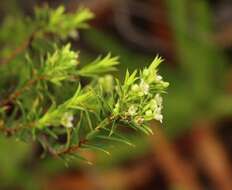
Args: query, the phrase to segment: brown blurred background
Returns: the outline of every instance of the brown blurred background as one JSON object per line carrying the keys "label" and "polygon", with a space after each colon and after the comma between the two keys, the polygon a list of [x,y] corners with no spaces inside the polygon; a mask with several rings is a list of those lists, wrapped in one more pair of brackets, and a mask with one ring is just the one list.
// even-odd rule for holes
{"label": "brown blurred background", "polygon": [[[0,137],[0,189],[13,189],[95,190],[203,190],[232,190],[232,69],[232,0],[227,0],[46,0],[0,0],[0,17],[2,21],[8,15],[32,15],[34,6],[46,3],[53,7],[62,4],[66,6],[68,11],[74,11],[81,6],[89,7],[97,17],[92,21],[90,30],[81,32],[78,40],[72,41],[73,45],[81,51],[81,61],[84,63],[100,54],[108,52],[120,56],[121,64],[119,72],[121,78],[126,68],[133,69],[144,66],[152,60],[157,53],[166,59],[160,70],[165,79],[171,83],[170,87],[164,101],[164,122],[161,127],[154,123],[151,124],[154,129],[154,135],[150,137],[139,135],[128,134],[137,146],[133,149],[122,145],[115,145],[111,148],[112,156],[107,157],[98,153],[87,153],[87,157],[93,161],[94,165],[89,166],[80,162],[72,162],[68,168],[60,161],[50,158],[40,159],[34,147],[13,140]],[[8,147],[14,148],[14,154]]]}

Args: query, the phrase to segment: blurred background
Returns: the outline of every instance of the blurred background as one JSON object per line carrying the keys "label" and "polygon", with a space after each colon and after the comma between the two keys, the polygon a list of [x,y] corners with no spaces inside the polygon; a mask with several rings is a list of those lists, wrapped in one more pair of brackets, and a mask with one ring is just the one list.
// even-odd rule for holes
{"label": "blurred background", "polygon": [[[133,69],[143,67],[151,62],[157,53],[165,58],[165,63],[161,65],[160,72],[166,81],[171,83],[164,101],[164,123],[159,127],[156,122],[151,124],[155,135],[149,136],[126,134],[136,145],[135,149],[118,143],[108,149],[113,154],[108,157],[97,152],[85,154],[94,164],[90,166],[80,161],[72,161],[68,168],[62,161],[47,157],[40,159],[40,152],[35,144],[27,144],[0,136],[0,190],[7,190],[104,190],[232,190],[232,184],[232,0],[226,0],[46,0],[0,0],[0,23],[9,14],[12,18],[20,16],[32,15],[34,6],[46,3],[53,7],[63,4],[71,12],[82,6],[88,7],[95,13],[96,17],[91,23],[91,28],[81,32],[78,39],[72,42],[74,47],[80,50],[82,65],[100,54],[104,55],[108,52],[120,56],[121,63],[118,74],[121,79],[124,75],[126,68]],[[20,35],[13,31],[13,35]]]}

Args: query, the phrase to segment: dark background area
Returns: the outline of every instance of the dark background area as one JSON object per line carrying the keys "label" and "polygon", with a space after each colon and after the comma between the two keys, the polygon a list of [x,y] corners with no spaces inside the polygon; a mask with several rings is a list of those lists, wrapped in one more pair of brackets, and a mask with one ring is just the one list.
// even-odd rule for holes
{"label": "dark background area", "polygon": [[81,32],[78,40],[72,41],[73,46],[81,51],[81,63],[85,63],[99,55],[104,55],[108,52],[120,56],[119,77],[123,78],[126,68],[132,69],[143,67],[151,62],[155,55],[159,54],[165,58],[165,62],[161,67],[160,71],[166,80],[171,84],[164,101],[164,123],[160,127],[155,123],[151,124],[154,130],[154,135],[150,137],[139,135],[130,137],[136,145],[136,149],[116,144],[112,149],[112,157],[107,157],[98,153],[85,155],[95,163],[92,167],[75,160],[68,168],[60,161],[50,158],[40,159],[37,147],[0,136],[0,189],[20,189],[93,190],[97,189],[104,190],[197,190],[230,190],[232,186],[232,172],[231,168],[232,160],[232,66],[232,1],[228,0],[120,0],[46,0],[1,0],[0,5],[0,18],[1,22],[9,15],[15,18],[19,15],[28,16],[32,15],[34,6],[46,3],[53,7],[63,4],[70,11],[74,11],[81,6],[89,7],[96,15],[95,19],[91,22],[91,29]]}

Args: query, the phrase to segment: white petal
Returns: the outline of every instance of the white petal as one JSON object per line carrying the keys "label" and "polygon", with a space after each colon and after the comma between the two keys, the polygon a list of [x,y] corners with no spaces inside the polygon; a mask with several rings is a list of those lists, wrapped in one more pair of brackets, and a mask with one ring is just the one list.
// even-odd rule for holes
{"label": "white petal", "polygon": [[163,116],[162,114],[156,114],[154,118],[155,119],[161,122],[162,124]]}
{"label": "white petal", "polygon": [[158,75],[156,79],[157,81],[161,81],[163,79],[162,76]]}

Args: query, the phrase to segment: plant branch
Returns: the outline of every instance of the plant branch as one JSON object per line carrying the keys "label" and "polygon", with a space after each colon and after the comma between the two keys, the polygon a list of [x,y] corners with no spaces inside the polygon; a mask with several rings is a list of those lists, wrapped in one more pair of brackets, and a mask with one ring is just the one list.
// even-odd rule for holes
{"label": "plant branch", "polygon": [[60,156],[66,154],[71,154],[75,153],[80,149],[82,145],[87,143],[89,141],[86,139],[82,139],[84,140],[80,140],[78,144],[70,146],[70,147],[63,149],[60,150],[55,153]]}
{"label": "plant branch", "polygon": [[18,46],[6,59],[0,60],[0,65],[7,64],[11,62],[13,60],[20,54],[29,47],[35,37],[36,33],[37,32],[33,32],[31,35]]}
{"label": "plant branch", "polygon": [[45,77],[43,76],[39,76],[35,78],[28,81],[22,88],[15,91],[10,95],[9,96],[9,97],[1,102],[0,103],[0,107],[4,106],[14,101],[23,94],[23,92],[28,90],[31,87],[37,82],[45,79]]}

